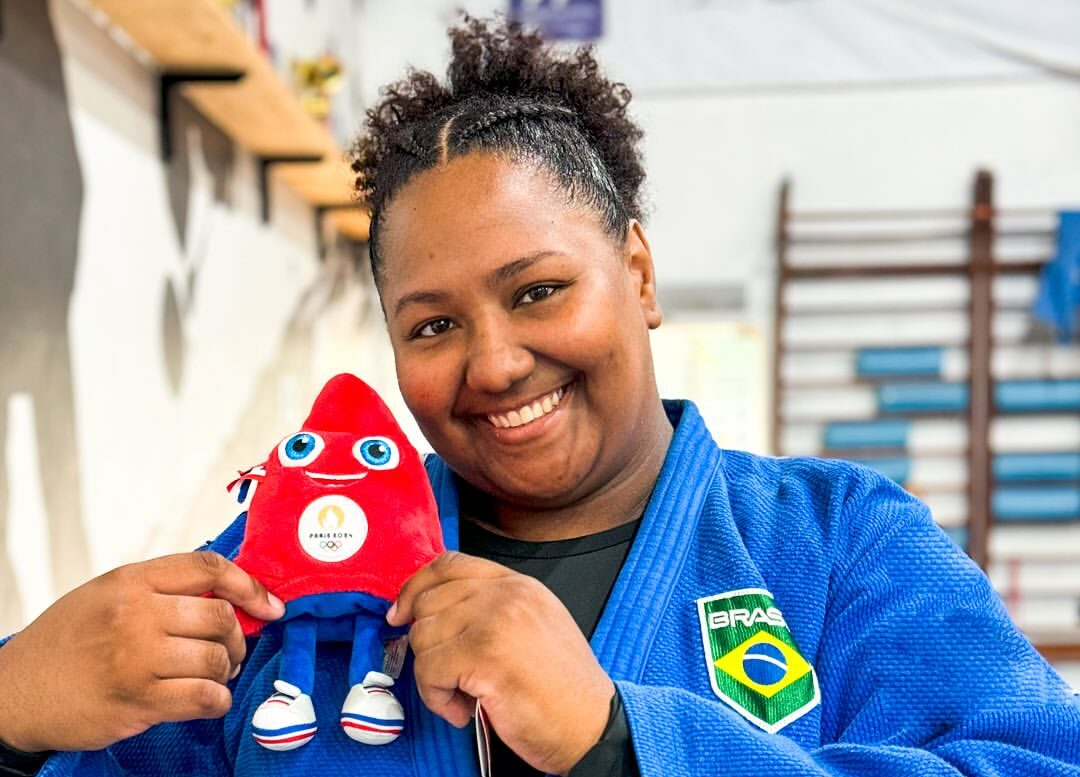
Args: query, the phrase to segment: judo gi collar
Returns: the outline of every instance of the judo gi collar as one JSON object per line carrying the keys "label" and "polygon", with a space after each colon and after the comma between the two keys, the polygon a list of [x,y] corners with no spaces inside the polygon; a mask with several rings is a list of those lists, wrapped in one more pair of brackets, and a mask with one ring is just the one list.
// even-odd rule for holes
{"label": "judo gi collar", "polygon": [[[614,680],[639,681],[647,655],[674,587],[674,581],[690,546],[709,487],[717,476],[721,461],[721,453],[692,401],[665,401],[664,408],[675,430],[662,467],[633,546],[620,574],[591,641],[594,652],[604,668]],[[459,514],[458,493],[454,475],[439,457],[429,456],[425,462],[439,509],[447,548],[456,549]],[[650,600],[653,604],[645,613],[633,603]]]}
{"label": "judo gi collar", "polygon": [[[675,431],[632,548],[622,568],[591,642],[595,655],[612,679],[639,683],[656,635],[675,589],[675,584],[690,548],[710,486],[718,475],[722,459],[721,451],[709,433],[693,402],[664,400],[664,407]],[[649,608],[640,608],[639,602],[651,602]]]}
{"label": "judo gi collar", "polygon": [[[656,635],[692,541],[711,483],[719,476],[722,454],[707,430],[696,407],[689,401],[664,401],[665,409],[675,431],[630,554],[625,562],[591,642],[596,657],[612,679],[639,682]],[[473,746],[467,737],[441,720],[424,720],[419,727],[430,728],[415,739],[419,749],[435,775],[454,773],[450,761],[475,773],[475,755],[467,756]],[[458,548],[459,503],[455,476],[437,456],[429,456],[425,463],[440,512],[447,548]],[[634,603],[651,601],[653,605],[644,611]],[[448,751],[454,751],[452,759],[445,758]]]}

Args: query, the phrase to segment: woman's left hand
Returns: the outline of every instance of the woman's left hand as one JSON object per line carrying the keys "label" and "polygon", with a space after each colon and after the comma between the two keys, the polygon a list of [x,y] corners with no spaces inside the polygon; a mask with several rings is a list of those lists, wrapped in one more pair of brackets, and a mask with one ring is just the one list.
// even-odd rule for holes
{"label": "woman's left hand", "polygon": [[450,551],[419,570],[404,586],[387,619],[393,626],[412,622],[409,639],[415,655],[414,672],[419,695],[431,710],[459,728],[469,723],[479,700],[499,738],[529,764],[545,773],[566,774],[600,738],[607,722],[614,685],[595,659],[589,644],[562,603],[540,582],[496,563]]}

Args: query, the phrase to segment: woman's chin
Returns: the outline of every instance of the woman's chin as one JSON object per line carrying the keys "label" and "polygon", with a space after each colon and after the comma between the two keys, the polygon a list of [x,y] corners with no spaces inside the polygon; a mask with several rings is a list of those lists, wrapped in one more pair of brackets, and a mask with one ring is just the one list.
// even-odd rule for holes
{"label": "woman's chin", "polygon": [[498,502],[532,510],[551,510],[565,508],[580,500],[587,489],[586,472],[568,468],[564,459],[555,466],[543,466],[540,461],[531,462],[529,466],[515,468],[511,471],[491,470],[482,472],[475,478],[469,478],[474,486]]}

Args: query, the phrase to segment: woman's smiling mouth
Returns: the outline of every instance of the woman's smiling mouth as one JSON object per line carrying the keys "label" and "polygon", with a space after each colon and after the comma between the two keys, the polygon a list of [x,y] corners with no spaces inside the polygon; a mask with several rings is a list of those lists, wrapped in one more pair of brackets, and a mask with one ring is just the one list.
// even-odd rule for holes
{"label": "woman's smiling mouth", "polygon": [[567,386],[563,386],[546,395],[516,409],[503,413],[487,414],[487,419],[494,426],[498,428],[516,428],[526,425],[543,417],[554,411],[558,406],[566,392]]}

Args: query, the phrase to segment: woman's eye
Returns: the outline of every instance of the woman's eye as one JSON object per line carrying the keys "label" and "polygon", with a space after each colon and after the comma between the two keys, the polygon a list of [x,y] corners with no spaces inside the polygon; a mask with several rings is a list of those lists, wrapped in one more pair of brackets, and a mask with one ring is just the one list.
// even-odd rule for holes
{"label": "woman's eye", "polygon": [[448,319],[443,318],[430,321],[424,324],[414,332],[413,337],[426,338],[433,337],[444,333],[453,327],[453,323]]}
{"label": "woman's eye", "polygon": [[284,467],[296,467],[303,466],[313,461],[322,452],[324,445],[323,440],[316,434],[304,432],[292,435],[281,442],[278,448],[278,459]]}
{"label": "woman's eye", "polygon": [[382,437],[368,437],[355,442],[353,449],[354,457],[368,468],[378,470],[393,469],[399,462],[399,454],[397,446],[392,440]]}
{"label": "woman's eye", "polygon": [[522,293],[518,299],[518,304],[531,304],[539,301],[552,295],[558,291],[560,287],[552,284],[541,284],[527,289]]}

